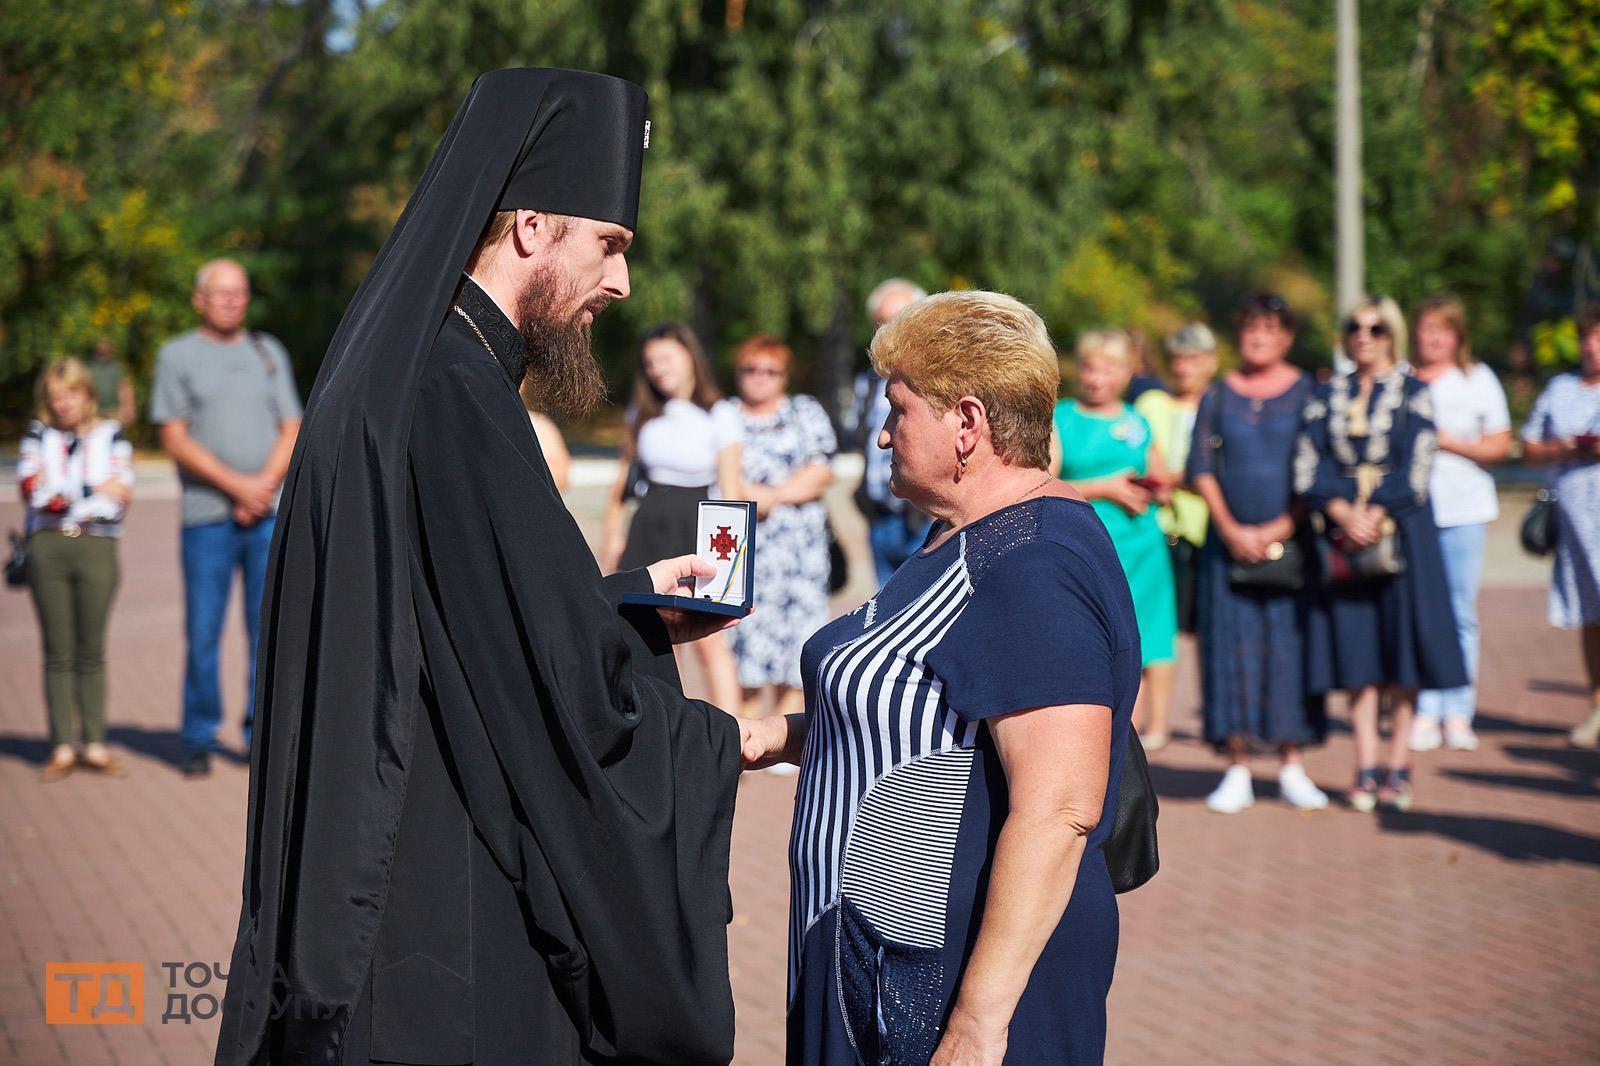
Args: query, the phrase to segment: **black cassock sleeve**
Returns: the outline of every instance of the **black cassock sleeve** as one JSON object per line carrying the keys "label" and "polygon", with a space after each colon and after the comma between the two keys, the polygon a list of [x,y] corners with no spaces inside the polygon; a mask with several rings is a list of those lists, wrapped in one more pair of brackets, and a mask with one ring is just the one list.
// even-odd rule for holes
{"label": "black cassock sleeve", "polygon": [[653,615],[628,625],[615,607],[616,594],[646,582],[641,571],[602,580],[582,535],[553,488],[520,402],[501,368],[485,360],[436,365],[421,383],[411,439],[414,589],[426,672],[473,825],[520,894],[532,935],[591,1058],[618,1062],[725,1063],[732,1058],[732,1002],[727,969],[728,851],[740,759],[736,722],[721,710],[683,696]]}

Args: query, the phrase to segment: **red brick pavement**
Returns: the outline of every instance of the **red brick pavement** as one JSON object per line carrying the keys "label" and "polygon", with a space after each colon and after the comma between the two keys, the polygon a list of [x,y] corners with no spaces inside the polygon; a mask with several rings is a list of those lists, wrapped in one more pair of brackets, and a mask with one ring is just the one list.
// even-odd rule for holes
{"label": "red brick pavement", "polygon": [[[1585,707],[1574,641],[1545,627],[1539,590],[1497,587],[1484,595],[1486,638],[1481,751],[1421,757],[1417,812],[1368,818],[1339,809],[1300,815],[1274,802],[1271,763],[1260,763],[1257,807],[1232,819],[1211,815],[1200,805],[1218,767],[1191,735],[1154,758],[1162,812],[1163,874],[1123,901],[1121,955],[1111,1001],[1112,1062],[1600,1062],[1600,807],[1596,803],[1600,755],[1568,751],[1561,736]],[[225,762],[207,781],[183,781],[173,769],[181,648],[174,503],[147,499],[135,511],[124,548],[125,574],[111,635],[112,741],[131,768],[128,779],[109,782],[79,774],[60,784],[40,784],[35,766],[45,753],[36,632],[26,596],[0,597],[0,1059],[21,1063],[194,1063],[208,1060],[217,1022],[163,1022],[168,962],[226,962],[237,912],[245,771]],[[739,1016],[739,1063],[781,1062],[784,966],[785,848],[793,780],[755,774],[743,783],[734,840],[734,922],[729,936]],[[45,964],[63,960],[140,962],[146,974],[145,1021],[129,1026],[46,1026],[42,1017]],[[1340,732],[1309,760],[1318,781],[1342,788],[1350,772],[1349,736]],[[224,653],[230,729],[235,731],[242,691],[242,637],[234,623]],[[0,504],[0,527],[16,523],[16,507]],[[1184,706],[1177,721],[1193,733],[1193,707]]]}

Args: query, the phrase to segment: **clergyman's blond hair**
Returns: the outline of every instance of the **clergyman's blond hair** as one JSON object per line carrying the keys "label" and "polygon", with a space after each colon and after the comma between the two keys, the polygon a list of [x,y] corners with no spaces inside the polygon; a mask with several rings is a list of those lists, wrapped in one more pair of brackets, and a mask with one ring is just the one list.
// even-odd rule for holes
{"label": "clergyman's blond hair", "polygon": [[1012,297],[993,291],[942,292],[912,303],[877,331],[870,347],[872,366],[886,380],[897,374],[938,412],[950,411],[963,396],[975,397],[984,405],[994,452],[1005,462],[1022,468],[1048,468],[1052,416],[1060,379],[1056,354],[1044,322],[1032,309]]}

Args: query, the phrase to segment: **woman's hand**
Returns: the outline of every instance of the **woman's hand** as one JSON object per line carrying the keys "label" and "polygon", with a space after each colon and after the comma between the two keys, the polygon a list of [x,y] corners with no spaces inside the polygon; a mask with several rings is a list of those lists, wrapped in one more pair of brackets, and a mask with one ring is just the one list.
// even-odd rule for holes
{"label": "woman's hand", "polygon": [[783,502],[779,489],[773,486],[757,483],[746,483],[744,488],[748,499],[756,504],[758,518],[766,518],[774,508]]}
{"label": "woman's hand", "polygon": [[1236,524],[1219,528],[1219,533],[1232,559],[1244,565],[1255,565],[1265,560],[1268,546],[1271,542],[1263,535],[1261,526]]}
{"label": "woman's hand", "polygon": [[132,499],[132,488],[119,478],[109,478],[93,488],[94,493],[105,497],[120,507],[126,508]]}
{"label": "woman's hand", "polygon": [[1103,488],[1102,497],[1111,501],[1133,516],[1143,515],[1150,507],[1153,497],[1150,491],[1137,483],[1128,475],[1107,480]]}
{"label": "woman's hand", "polygon": [[[670,607],[658,607],[657,611],[667,628],[671,642],[677,644],[692,642],[733,627],[740,619],[690,610],[682,610]],[[685,592],[685,582],[692,578],[708,578],[716,576],[715,567],[694,555],[684,555],[650,564],[646,569],[650,576],[654,593],[662,595],[677,595]]]}
{"label": "woman's hand", "polygon": [[779,715],[765,718],[738,718],[744,770],[758,770],[782,761],[789,742],[789,728],[786,716]]}
{"label": "woman's hand", "polygon": [[607,539],[600,552],[598,562],[603,573],[612,573],[617,570],[626,542],[624,537],[618,536]]}
{"label": "woman's hand", "polygon": [[930,1066],[1000,1066],[1004,1059],[1008,1040],[1008,1026],[985,1025],[963,1011],[958,1004],[952,1012],[949,1023],[930,1062]]}
{"label": "woman's hand", "polygon": [[1346,539],[1352,547],[1359,549],[1366,548],[1377,542],[1381,535],[1381,523],[1385,513],[1382,508],[1370,505],[1357,508],[1352,506],[1342,510],[1342,518],[1336,519]]}

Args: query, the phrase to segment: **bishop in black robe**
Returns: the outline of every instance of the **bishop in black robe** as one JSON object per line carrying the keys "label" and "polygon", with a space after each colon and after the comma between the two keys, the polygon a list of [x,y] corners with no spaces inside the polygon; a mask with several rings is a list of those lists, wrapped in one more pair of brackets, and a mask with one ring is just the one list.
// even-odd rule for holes
{"label": "bishop in black robe", "polygon": [[505,70],[476,82],[336,333],[311,398],[281,507],[263,616],[243,901],[216,1059],[217,1063],[713,1063],[732,1059],[732,1006],[726,959],[727,863],[740,734],[730,715],[681,695],[664,624],[654,612],[616,606],[623,591],[652,591],[645,570],[601,578],[583,538],[558,496],[517,393],[527,354],[519,329],[462,270],[493,210],[513,205],[635,226],[644,94],[625,82],[571,71]]}

